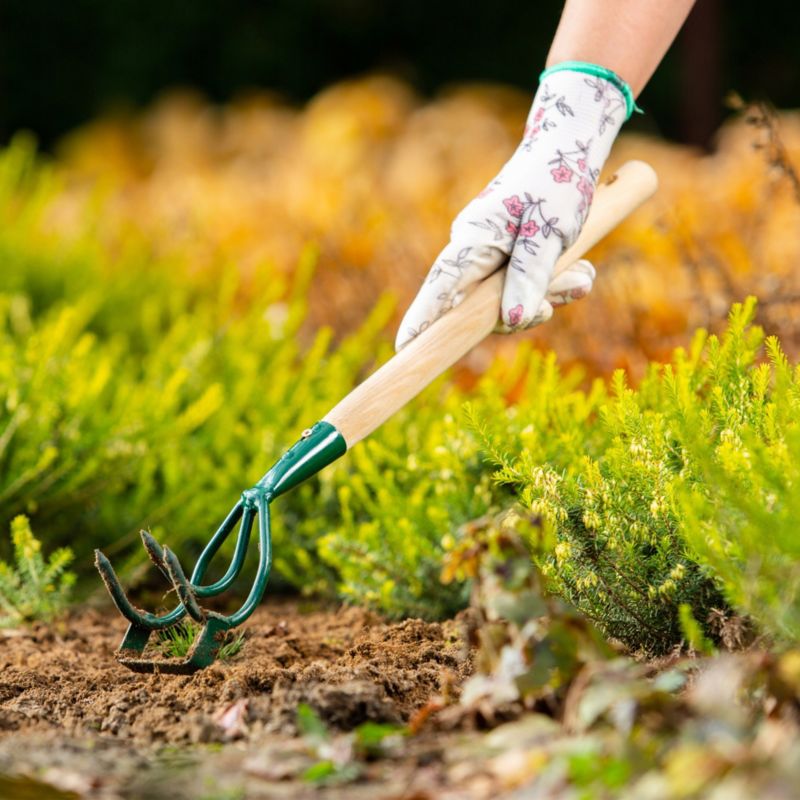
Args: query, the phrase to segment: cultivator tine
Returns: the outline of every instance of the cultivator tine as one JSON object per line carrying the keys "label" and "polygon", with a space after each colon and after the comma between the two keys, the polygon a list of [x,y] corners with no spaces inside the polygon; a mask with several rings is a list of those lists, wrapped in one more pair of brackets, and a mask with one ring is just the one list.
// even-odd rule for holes
{"label": "cultivator tine", "polygon": [[242,607],[226,619],[232,628],[245,621],[253,612],[262,599],[270,575],[272,560],[271,531],[269,509],[269,499],[262,487],[257,487],[244,493],[244,497],[251,500],[257,508],[259,524],[259,561],[256,575],[249,595]]}
{"label": "cultivator tine", "polygon": [[201,624],[205,623],[206,613],[199,605],[193,589],[188,580],[177,556],[168,548],[163,548],[164,563],[170,579],[175,588],[181,603],[190,617]]}
{"label": "cultivator tine", "polygon": [[[117,654],[120,663],[134,671],[152,673],[189,674],[212,663],[228,629],[232,626],[230,618],[202,609],[197,597],[212,597],[226,590],[240,574],[244,564],[257,508],[252,504],[239,502],[228,515],[204,549],[192,573],[192,581],[188,580],[179,559],[168,547],[160,545],[152,535],[145,531],[141,531],[141,539],[149,558],[175,589],[179,602],[170,612],[160,615],[151,614],[138,609],[128,598],[110,562],[102,552],[96,551],[95,563],[117,608],[130,623]],[[166,629],[179,622],[187,615],[202,626],[186,658],[182,661],[153,660],[141,657],[153,631]],[[207,586],[196,585],[202,580],[211,560],[234,529],[241,520],[233,557],[225,575],[217,581]]]}
{"label": "cultivator tine", "polygon": [[163,549],[155,539],[149,532],[142,530],[140,533],[143,545],[151,561],[166,579],[170,581],[170,577],[164,563],[164,554]]}
{"label": "cultivator tine", "polygon": [[108,558],[99,550],[95,550],[95,564],[116,606],[122,615],[133,625],[149,631],[162,629],[178,622],[185,615],[185,610],[181,605],[168,614],[161,616],[154,615],[136,608],[128,599],[116,574]]}

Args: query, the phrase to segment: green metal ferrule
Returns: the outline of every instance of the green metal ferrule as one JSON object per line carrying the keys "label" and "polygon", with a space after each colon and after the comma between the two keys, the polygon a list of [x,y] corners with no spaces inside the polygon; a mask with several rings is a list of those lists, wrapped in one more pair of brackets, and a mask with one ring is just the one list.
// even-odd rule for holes
{"label": "green metal ferrule", "polygon": [[254,505],[259,495],[266,497],[268,501],[296,486],[342,456],[347,450],[346,442],[340,432],[330,423],[322,421],[316,423],[313,427],[304,431],[301,437],[280,459],[251,490],[244,492],[243,501],[246,507]]}

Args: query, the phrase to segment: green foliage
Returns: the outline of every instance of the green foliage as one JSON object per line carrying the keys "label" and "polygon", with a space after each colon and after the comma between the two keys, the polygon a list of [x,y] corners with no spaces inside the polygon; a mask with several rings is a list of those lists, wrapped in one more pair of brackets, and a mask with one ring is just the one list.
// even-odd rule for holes
{"label": "green foliage", "polygon": [[558,375],[533,361],[532,383],[517,406],[491,416],[473,414],[473,422],[496,469],[495,480],[514,489],[523,507],[542,516],[555,531],[556,545],[536,552],[537,561],[555,590],[599,624],[608,635],[650,651],[664,651],[685,637],[679,609],[685,605],[684,623],[691,617],[706,627],[710,611],[725,604],[719,590],[740,610],[756,617],[766,629],[797,635],[797,543],[792,522],[796,507],[797,444],[798,370],[789,366],[774,340],[768,343],[769,364],[758,361],[764,334],[752,324],[756,302],[752,299],[732,309],[728,329],[720,339],[699,331],[688,351],[677,350],[670,365],[653,365],[637,390],[630,389],[619,371],[610,383],[610,392],[598,384],[589,392],[565,393]]}
{"label": "green foliage", "polygon": [[[136,541],[138,528],[150,527],[156,536],[163,537],[165,520],[170,522],[169,541],[178,546],[191,537],[197,542],[208,537],[244,488],[253,484],[299,433],[350,387],[374,337],[375,319],[356,338],[332,350],[329,331],[321,331],[306,350],[295,339],[302,314],[302,301],[294,300],[287,310],[290,329],[278,332],[262,319],[259,309],[230,320],[223,329],[212,308],[187,310],[156,338],[144,360],[130,353],[123,338],[100,338],[89,329],[93,308],[89,302],[57,306],[35,319],[20,296],[0,296],[0,516],[7,519],[21,511],[35,515],[52,542],[75,542],[82,554],[94,546],[114,542],[112,553]],[[291,560],[291,551],[279,550],[278,565]],[[375,312],[378,321],[387,313],[385,304]],[[278,522],[275,539],[280,543],[284,528]],[[288,500],[289,511],[300,501]]]}
{"label": "green foliage", "polygon": [[[244,488],[254,483],[301,431],[344,395],[373,357],[391,305],[383,300],[356,335],[334,345],[329,329],[311,336],[301,331],[315,255],[311,248],[303,256],[291,288],[264,269],[245,286],[233,266],[219,265],[203,280],[188,276],[188,266],[160,261],[137,245],[135,235],[113,256],[113,248],[94,239],[90,214],[83,235],[68,240],[50,234],[48,220],[58,197],[57,184],[35,160],[27,142],[19,141],[0,156],[0,249],[5,267],[0,272],[0,523],[22,512],[33,516],[50,544],[72,544],[82,571],[90,569],[90,549],[101,545],[123,562],[123,573],[142,563],[137,531],[145,527],[174,546],[195,550],[208,538]],[[283,545],[287,530],[278,513],[275,526],[277,569],[313,590],[331,586],[330,570],[306,556],[315,549],[307,531],[293,531],[291,544]],[[316,503],[331,506],[330,475],[281,501],[288,519],[303,518]],[[243,304],[240,294],[244,287],[261,297],[258,303]]]}
{"label": "green foliage", "polygon": [[389,754],[408,732],[402,726],[366,721],[347,734],[334,734],[311,706],[302,702],[297,708],[296,717],[297,728],[304,740],[309,753],[314,759],[313,763],[304,769],[302,779],[313,784],[343,784],[356,780],[363,775],[364,761]]}
{"label": "green foliage", "polygon": [[[137,533],[143,527],[178,550],[188,563],[245,488],[254,483],[303,430],[345,395],[373,363],[391,354],[382,334],[392,306],[382,299],[357,333],[337,343],[326,328],[312,335],[303,326],[315,255],[312,248],[303,254],[291,287],[266,266],[245,280],[233,265],[215,264],[201,275],[175,257],[150,251],[133,228],[117,241],[104,242],[93,233],[103,198],[85,208],[86,222],[70,239],[53,234],[50,219],[59,202],[59,182],[36,158],[30,143],[22,138],[0,156],[0,249],[4,262],[0,280],[0,522],[22,512],[32,515],[50,543],[73,545],[81,573],[91,575],[90,551],[99,546],[111,556],[129,581],[145,565]],[[492,487],[474,438],[461,427],[461,393],[439,385],[339,463],[277,502],[273,519],[275,576],[309,592],[338,593],[350,599],[371,603],[392,614],[442,615],[464,605],[466,587],[438,583],[443,537],[455,526],[489,510]]]}
{"label": "green foliage", "polygon": [[589,392],[569,391],[552,361],[534,358],[521,400],[515,408],[497,410],[491,417],[474,415],[473,423],[492,462],[496,465],[495,480],[514,489],[522,506],[545,520],[555,533],[554,546],[537,548],[536,560],[555,591],[573,604],[611,636],[638,647],[665,648],[680,639],[676,607],[682,602],[704,609],[717,600],[712,587],[689,558],[684,541],[677,532],[668,490],[676,474],[672,434],[657,406],[662,399],[655,368],[636,393],[626,387],[623,376],[617,373],[609,391],[597,381]]}
{"label": "green foliage", "polygon": [[46,560],[42,555],[40,542],[34,537],[27,517],[20,515],[13,519],[11,526],[11,536],[14,558],[13,565],[0,560],[0,627],[16,626],[36,621],[48,620],[65,609],[75,578],[74,574],[65,570],[74,557],[68,548],[56,549]]}
{"label": "green foliage", "polygon": [[[678,495],[681,530],[698,560],[716,576],[731,604],[757,621],[760,628],[776,638],[796,642],[800,637],[800,542],[797,535],[797,521],[800,517],[800,366],[790,366],[776,339],[766,339],[767,361],[738,374],[735,381],[729,381],[715,390],[715,403],[726,402],[731,409],[711,451],[703,439],[708,412],[702,408],[693,421],[697,434],[687,442],[693,458],[702,470],[704,481],[687,482]],[[721,400],[727,386],[728,399]]]}
{"label": "green foliage", "polygon": [[[158,632],[158,646],[163,656],[167,658],[182,659],[186,657],[201,629],[200,625],[190,620],[185,620],[178,624]],[[243,630],[231,630],[226,633],[225,639],[216,656],[219,661],[228,661],[241,651],[245,641],[245,634]]]}
{"label": "green foliage", "polygon": [[493,504],[490,476],[482,465],[477,442],[461,425],[460,394],[452,389],[399,414],[376,435],[353,451],[346,469],[334,476],[339,504],[334,519],[320,520],[319,554],[338,573],[340,594],[355,601],[371,603],[391,615],[442,616],[463,607],[467,598],[465,583],[442,584],[439,578],[446,532],[487,512]]}
{"label": "green foliage", "polygon": [[[534,556],[552,589],[598,624],[605,633],[635,647],[662,652],[688,636],[690,618],[702,628],[689,638],[708,637],[708,612],[728,601],[775,635],[798,636],[796,514],[798,374],[773,340],[767,342],[768,363],[758,363],[763,334],[752,326],[754,302],[734,308],[728,330],[720,340],[699,331],[688,351],[677,350],[671,364],[653,365],[637,390],[629,388],[622,373],[582,391],[580,372],[561,373],[554,358],[521,345],[512,364],[496,364],[470,392],[441,381],[334,466],[279,500],[274,512],[275,576],[308,592],[333,593],[396,615],[441,616],[464,606],[473,576],[465,571],[439,581],[445,554],[458,546],[470,522],[517,502],[527,514],[542,517],[552,538],[536,542]],[[90,572],[90,549],[102,545],[129,580],[144,562],[136,533],[146,527],[191,561],[231,506],[305,429],[336,403],[373,364],[390,354],[382,332],[392,308],[383,300],[357,333],[336,343],[326,328],[312,335],[303,326],[315,255],[306,250],[290,287],[266,265],[245,279],[233,265],[215,263],[199,273],[174,254],[159,254],[131,228],[111,243],[95,235],[104,200],[99,196],[78,211],[86,218],[70,238],[52,232],[60,209],[58,180],[21,138],[0,156],[0,525],[21,513],[30,515],[49,546],[72,546],[81,575]]]}

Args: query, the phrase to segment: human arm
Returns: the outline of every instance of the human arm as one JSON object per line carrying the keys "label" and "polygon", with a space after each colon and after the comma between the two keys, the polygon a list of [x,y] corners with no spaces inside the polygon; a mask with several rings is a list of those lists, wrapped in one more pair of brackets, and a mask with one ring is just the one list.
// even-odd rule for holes
{"label": "human arm", "polygon": [[602,65],[620,76],[630,87],[634,97],[638,96],[649,80],[679,31],[696,0],[566,0],[563,12],[546,61],[547,67],[566,61],[579,61]]}

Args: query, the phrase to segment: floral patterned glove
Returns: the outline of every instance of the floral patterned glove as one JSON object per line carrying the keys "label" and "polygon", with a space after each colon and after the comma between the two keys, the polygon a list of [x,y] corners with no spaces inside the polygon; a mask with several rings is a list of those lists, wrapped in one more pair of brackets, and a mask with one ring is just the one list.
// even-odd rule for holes
{"label": "floral patterned glove", "polygon": [[450,241],[435,261],[423,285],[403,319],[395,341],[398,351],[442,314],[462,301],[472,286],[508,263],[497,331],[510,332],[531,327],[552,317],[553,306],[584,296],[591,290],[595,273],[589,262],[578,262],[551,281],[554,264],[562,251],[575,242],[589,211],[597,179],[619,129],[635,107],[627,85],[614,74],[596,65],[568,62],[545,70],[533,103],[522,140],[515,153],[485,189],[461,211],[452,224]]}

